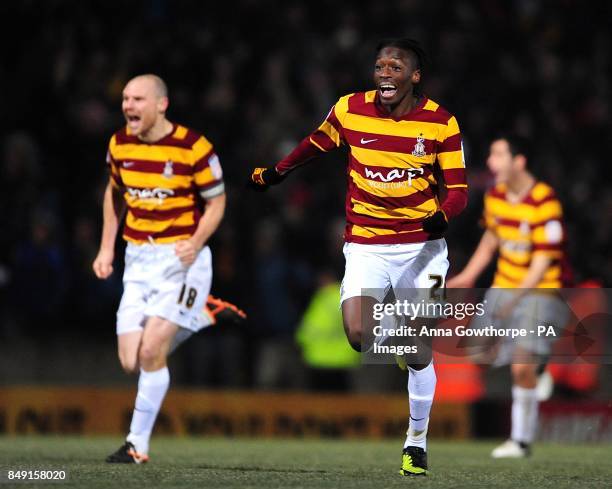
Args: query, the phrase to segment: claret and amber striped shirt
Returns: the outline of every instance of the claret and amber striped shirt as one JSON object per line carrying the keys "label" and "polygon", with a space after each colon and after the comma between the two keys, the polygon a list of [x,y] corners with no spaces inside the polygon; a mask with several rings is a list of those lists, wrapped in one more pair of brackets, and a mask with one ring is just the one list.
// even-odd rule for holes
{"label": "claret and amber striped shirt", "polygon": [[[392,118],[377,102],[377,90],[346,95],[340,98],[319,128],[302,142],[304,156],[295,152],[275,166],[281,174],[302,163],[316,153],[327,152],[343,145],[348,145],[349,157],[347,172],[348,186],[346,205],[347,226],[345,233],[345,241],[369,244],[387,244],[420,242],[441,237],[427,234],[422,230],[422,221],[441,208],[437,186],[443,183],[447,189],[467,190],[461,135],[456,118],[434,101],[423,97],[412,111],[399,118]],[[444,182],[438,182],[440,170]]]}
{"label": "claret and amber striped shirt", "polygon": [[181,125],[174,124],[171,133],[155,143],[146,143],[131,134],[126,126],[113,135],[108,146],[107,162],[111,171],[111,181],[114,187],[125,190],[124,197],[127,204],[127,213],[123,233],[124,240],[135,243],[144,243],[152,240],[157,243],[169,243],[188,238],[194,234],[201,215],[201,199],[211,198],[224,192],[221,166],[210,142],[196,132]]}
{"label": "claret and amber striped shirt", "polygon": [[565,234],[562,218],[562,207],[552,188],[543,182],[537,182],[531,189],[522,201],[515,203],[510,202],[507,197],[507,189],[505,184],[498,184],[485,194],[484,207],[484,220],[486,227],[499,238],[499,254],[493,287],[513,288],[519,286],[527,274],[533,256],[543,253],[552,259],[551,265],[536,288],[562,288],[566,271],[564,251]]}

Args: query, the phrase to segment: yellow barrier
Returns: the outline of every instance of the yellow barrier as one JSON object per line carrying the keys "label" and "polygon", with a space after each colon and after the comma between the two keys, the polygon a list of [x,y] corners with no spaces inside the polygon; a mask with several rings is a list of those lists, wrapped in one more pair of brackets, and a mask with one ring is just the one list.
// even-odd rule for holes
{"label": "yellow barrier", "polygon": [[[408,420],[408,401],[405,395],[336,395],[300,393],[270,393],[239,391],[204,391],[173,388],[165,401],[156,426],[156,433],[179,435],[205,435],[283,437],[397,437],[404,433]],[[0,389],[0,432],[11,434],[43,433],[56,434],[124,434],[129,424],[135,393],[134,389],[71,387],[10,387]],[[434,403],[429,433],[434,437],[467,438],[470,431],[468,405],[459,403]]]}

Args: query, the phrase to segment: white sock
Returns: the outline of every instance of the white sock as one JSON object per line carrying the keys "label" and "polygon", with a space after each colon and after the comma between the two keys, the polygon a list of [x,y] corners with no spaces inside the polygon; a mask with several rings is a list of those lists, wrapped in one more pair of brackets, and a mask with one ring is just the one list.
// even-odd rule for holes
{"label": "white sock", "polygon": [[160,408],[169,386],[170,381],[169,370],[165,367],[157,371],[147,372],[141,369],[138,385],[138,391],[135,403],[135,407],[130,427],[130,432],[126,440],[134,444],[137,452],[143,454],[148,454],[149,442],[155,421]]}
{"label": "white sock", "polygon": [[513,398],[512,409],[512,420],[511,439],[517,442],[521,442],[529,444],[533,442],[535,438],[537,428],[538,410],[538,406],[537,393],[535,388],[530,389],[517,386],[512,386],[512,393]]}
{"label": "white sock", "polygon": [[410,421],[404,448],[408,446],[416,446],[426,450],[426,438],[430,412],[434,397],[436,382],[436,375],[432,360],[428,366],[421,370],[415,370],[409,367],[408,389],[410,412]]}

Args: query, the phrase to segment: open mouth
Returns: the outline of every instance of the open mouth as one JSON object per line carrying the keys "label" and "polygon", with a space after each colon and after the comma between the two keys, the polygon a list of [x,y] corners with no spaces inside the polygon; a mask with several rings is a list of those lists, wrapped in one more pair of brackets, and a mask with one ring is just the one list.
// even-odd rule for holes
{"label": "open mouth", "polygon": [[141,119],[140,116],[126,114],[126,118],[130,126],[134,126],[138,124],[139,123]]}
{"label": "open mouth", "polygon": [[396,94],[397,92],[397,88],[394,84],[390,83],[383,83],[379,85],[379,89],[380,95],[383,99],[389,99],[393,98]]}

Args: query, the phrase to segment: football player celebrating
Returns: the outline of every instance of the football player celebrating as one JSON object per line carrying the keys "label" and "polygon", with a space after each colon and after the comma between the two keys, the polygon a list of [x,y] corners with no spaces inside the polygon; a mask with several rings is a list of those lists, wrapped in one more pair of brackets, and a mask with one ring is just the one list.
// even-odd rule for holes
{"label": "football player celebrating", "polygon": [[[221,166],[210,142],[196,132],[166,119],[168,97],[166,85],[158,76],[149,74],[135,77],[124,87],[122,108],[127,124],[111,137],[107,155],[110,177],[103,200],[103,228],[99,252],[92,266],[97,278],[107,279],[113,271],[114,247],[122,216],[128,208],[122,235],[127,242],[125,256],[124,289],[117,315],[118,353],[122,367],[128,372],[139,372],[138,390],[130,428],[125,444],[107,458],[110,463],[142,463],[148,460],[149,442],[154,423],[169,386],[170,377],[167,365],[167,355],[190,335],[215,322],[224,310],[240,316],[245,314],[232,306],[209,296],[212,276],[211,252],[206,244],[221,222],[225,207],[225,194]],[[200,203],[204,201],[203,215]]]}
{"label": "football player celebrating", "polygon": [[[341,304],[345,331],[349,342],[357,351],[366,351],[370,347],[374,322],[370,313],[392,288],[398,300],[409,289],[443,287],[448,266],[446,242],[443,237],[449,220],[461,212],[467,203],[467,189],[461,137],[457,120],[448,111],[421,93],[421,79],[425,55],[419,44],[411,39],[389,39],[377,45],[373,76],[376,89],[343,96],[335,104],[320,127],[307,137],[286,157],[274,166],[254,169],[250,178],[250,185],[259,191],[280,183],[292,170],[317,156],[345,145],[349,148],[345,241],[344,251],[346,266],[341,289]],[[430,350],[408,361],[408,389],[410,408],[410,420],[403,452],[401,473],[407,476],[427,474],[426,437],[430,411],[435,391],[436,377]],[[442,183],[446,188],[446,198],[442,203],[437,190]]]}
{"label": "football player celebrating", "polygon": [[[538,324],[552,325],[562,329],[569,318],[568,309],[552,290],[563,286],[566,268],[563,249],[565,238],[561,205],[550,185],[537,180],[528,169],[528,143],[523,138],[508,134],[495,139],[491,144],[487,165],[495,177],[495,186],[486,193],[484,205],[484,222],[486,229],[476,250],[463,271],[449,280],[447,286],[454,288],[471,288],[495,255],[499,253],[496,271],[491,289],[486,293],[487,314],[480,318],[473,318],[473,328],[479,325],[492,325],[496,327],[533,328]],[[547,373],[543,372],[555,335],[540,337],[520,337],[501,341],[493,348],[485,347],[484,355],[493,354],[492,363],[496,366],[510,363],[512,376],[512,418],[511,438],[491,452],[494,458],[518,458],[528,456],[536,434],[538,413],[538,374],[542,373],[545,380]]]}

